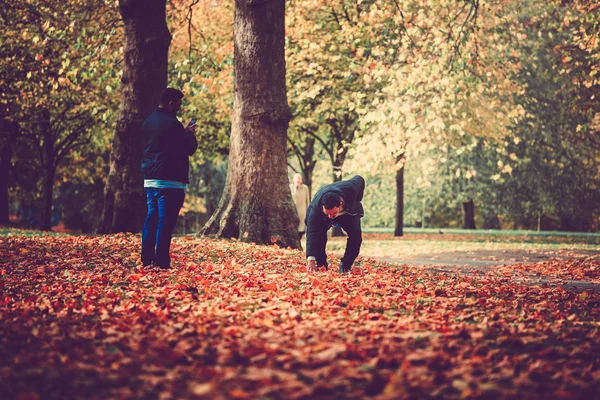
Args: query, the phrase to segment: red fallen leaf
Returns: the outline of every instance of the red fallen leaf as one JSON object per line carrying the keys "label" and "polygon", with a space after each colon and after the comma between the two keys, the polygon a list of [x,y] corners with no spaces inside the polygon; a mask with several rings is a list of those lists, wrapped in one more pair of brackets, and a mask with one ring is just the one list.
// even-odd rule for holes
{"label": "red fallen leaf", "polygon": [[235,336],[239,335],[240,331],[240,328],[237,326],[230,326],[223,329],[223,334],[229,336]]}
{"label": "red fallen leaf", "polygon": [[278,290],[277,285],[275,282],[269,282],[271,283],[263,284],[263,290],[267,290],[276,291]]}
{"label": "red fallen leaf", "polygon": [[22,392],[17,395],[16,400],[39,400],[40,398],[38,394],[34,392]]}
{"label": "red fallen leaf", "polygon": [[553,398],[558,399],[572,399],[577,397],[576,393],[567,391],[567,390],[560,388],[553,393]]}
{"label": "red fallen leaf", "polygon": [[212,281],[208,279],[200,277],[198,279],[197,277],[197,282],[204,287],[207,287],[211,285],[212,283]]}
{"label": "red fallen leaf", "polygon": [[248,393],[240,389],[234,389],[230,391],[229,392],[229,396],[234,399],[247,399],[251,397],[252,396]]}
{"label": "red fallen leaf", "polygon": [[322,283],[319,279],[315,278],[310,278],[310,283],[312,287],[318,288],[322,287],[323,284]]}
{"label": "red fallen leaf", "polygon": [[365,302],[363,300],[362,296],[358,295],[357,295],[353,297],[349,304],[350,305],[354,307],[363,307],[365,306]]}

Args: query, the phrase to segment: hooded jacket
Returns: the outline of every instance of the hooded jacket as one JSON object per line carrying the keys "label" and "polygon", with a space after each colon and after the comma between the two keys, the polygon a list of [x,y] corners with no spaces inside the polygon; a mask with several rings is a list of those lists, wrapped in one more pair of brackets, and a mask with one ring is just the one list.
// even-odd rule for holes
{"label": "hooded jacket", "polygon": [[198,146],[197,140],[193,132],[186,131],[175,115],[158,107],[143,123],[144,143],[144,150],[141,168],[145,179],[167,180],[185,183],[189,183],[189,156],[194,154]]}

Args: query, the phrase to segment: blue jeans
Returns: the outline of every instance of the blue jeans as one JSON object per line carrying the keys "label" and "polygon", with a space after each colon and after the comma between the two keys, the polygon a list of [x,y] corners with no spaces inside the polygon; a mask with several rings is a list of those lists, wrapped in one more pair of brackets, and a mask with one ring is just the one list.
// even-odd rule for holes
{"label": "blue jeans", "polygon": [[169,253],[172,233],[176,224],[177,218],[184,201],[185,193],[184,189],[169,189],[145,188],[147,199],[148,211],[142,233],[142,246],[141,257],[143,265],[148,265],[153,264],[162,268],[170,268],[170,257]]}

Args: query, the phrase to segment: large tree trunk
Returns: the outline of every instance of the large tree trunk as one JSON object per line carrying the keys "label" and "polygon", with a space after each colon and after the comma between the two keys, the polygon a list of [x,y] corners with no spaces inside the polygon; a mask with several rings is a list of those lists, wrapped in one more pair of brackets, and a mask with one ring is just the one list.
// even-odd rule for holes
{"label": "large tree trunk", "polygon": [[228,172],[225,189],[217,209],[200,233],[223,238],[236,237],[243,241],[264,244],[276,243],[284,247],[301,248],[297,232],[298,218],[288,185],[286,153],[287,128],[291,116],[286,97],[284,46],[284,21],[285,1],[236,0],[234,23],[234,101]]}
{"label": "large tree trunk", "polygon": [[396,175],[396,216],[394,236],[403,236],[403,216],[404,204],[403,200],[404,188],[404,167],[402,167],[397,170]]}
{"label": "large tree trunk", "polygon": [[143,139],[142,124],[156,106],[161,93],[167,85],[168,53],[171,37],[166,22],[166,0],[119,0],[120,12],[124,23],[125,31],[124,59],[120,113],[112,145],[109,176],[105,189],[103,213],[98,231],[102,233],[131,232],[140,232],[146,211],[142,174],[140,167],[143,149]]}
{"label": "large tree trunk", "polygon": [[470,197],[465,203],[464,201],[462,205],[463,211],[463,220],[462,229],[476,229],[474,217],[474,205],[473,201]]}

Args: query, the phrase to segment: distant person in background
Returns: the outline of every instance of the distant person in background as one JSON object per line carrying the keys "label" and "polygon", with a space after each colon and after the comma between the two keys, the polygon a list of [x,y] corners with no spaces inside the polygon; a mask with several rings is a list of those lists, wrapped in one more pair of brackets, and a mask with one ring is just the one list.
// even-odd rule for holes
{"label": "distant person in background", "polygon": [[348,180],[336,182],[323,187],[315,195],[307,211],[306,220],[306,245],[307,267],[308,271],[317,271],[318,267],[323,266],[328,267],[326,250],[327,232],[331,226],[338,225],[348,234],[345,252],[340,261],[339,272],[344,273],[349,272],[360,251],[362,241],[361,220],[365,212],[361,203],[365,187],[365,180],[358,175]]}
{"label": "distant person in background", "polygon": [[181,107],[183,95],[181,91],[171,88],[166,88],[161,95],[158,107],[143,123],[144,149],[142,167],[148,210],[142,233],[142,242],[141,259],[144,266],[152,265],[164,269],[170,269],[170,247],[172,235],[179,213],[184,201],[186,188],[189,181],[189,156],[193,155],[198,146],[195,131],[195,119],[185,128],[176,116]]}
{"label": "distant person in background", "polygon": [[309,189],[307,185],[303,184],[303,177],[299,174],[295,174],[293,177],[293,182],[290,186],[292,197],[295,204],[300,221],[298,226],[299,238],[302,239],[306,229],[305,221],[306,213],[308,207],[310,203],[310,196]]}

